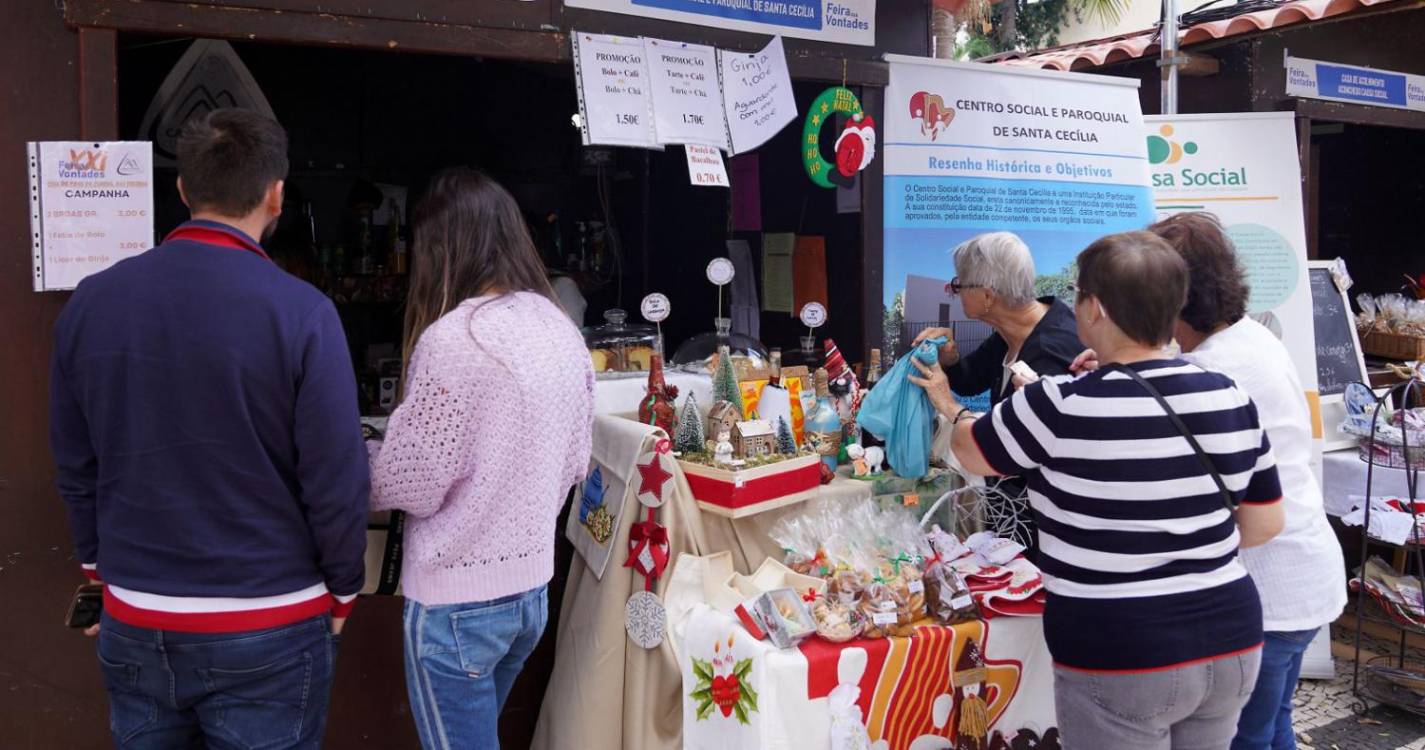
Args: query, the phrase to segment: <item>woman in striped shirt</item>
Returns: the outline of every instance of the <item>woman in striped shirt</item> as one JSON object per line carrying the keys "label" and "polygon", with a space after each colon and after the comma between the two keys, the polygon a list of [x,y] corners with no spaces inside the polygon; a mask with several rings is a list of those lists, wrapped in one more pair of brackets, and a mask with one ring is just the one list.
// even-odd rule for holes
{"label": "woman in striped shirt", "polygon": [[[1188,271],[1184,261],[1162,239],[1143,231],[1104,237],[1080,253],[1076,320],[1081,339],[1100,354],[1101,369],[1083,377],[1055,376],[1027,386],[980,418],[959,405],[942,370],[922,366],[919,379],[938,411],[950,420],[956,458],[965,469],[982,475],[1024,475],[1039,528],[1040,560],[1049,594],[1044,621],[1046,639],[1055,661],[1057,716],[1066,748],[1226,748],[1232,739],[1239,714],[1255,684],[1263,635],[1259,595],[1237,557],[1238,548],[1265,543],[1282,528],[1281,491],[1271,449],[1252,402],[1225,377],[1163,354],[1187,295]],[[1183,429],[1201,446],[1201,457]]]}

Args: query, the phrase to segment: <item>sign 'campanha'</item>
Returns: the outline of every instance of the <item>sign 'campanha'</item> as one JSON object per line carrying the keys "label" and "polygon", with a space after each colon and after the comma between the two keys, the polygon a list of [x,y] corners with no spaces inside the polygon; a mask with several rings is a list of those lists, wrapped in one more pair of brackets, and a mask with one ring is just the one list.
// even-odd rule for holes
{"label": "sign 'campanha'", "polygon": [[31,235],[35,291],[66,290],[75,288],[82,279],[152,247],[154,238],[152,148],[149,142],[29,142],[28,147],[28,168],[30,180]]}

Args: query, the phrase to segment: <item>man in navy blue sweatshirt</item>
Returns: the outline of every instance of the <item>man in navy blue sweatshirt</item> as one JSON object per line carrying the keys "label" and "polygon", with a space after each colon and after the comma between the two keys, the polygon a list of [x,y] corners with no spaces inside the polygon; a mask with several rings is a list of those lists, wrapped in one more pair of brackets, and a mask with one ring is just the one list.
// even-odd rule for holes
{"label": "man in navy blue sweatshirt", "polygon": [[275,267],[260,245],[280,215],[288,165],[286,132],[274,121],[246,110],[219,110],[192,120],[178,142],[179,190],[193,216],[155,248],[82,281],[56,323],[51,378],[51,443],[80,561],[89,576],[106,584],[97,651],[111,700],[111,732],[121,748],[220,747],[317,748],[323,735],[337,636],[363,584],[369,475],[360,429],[352,363],[337,313],[323,293]]}

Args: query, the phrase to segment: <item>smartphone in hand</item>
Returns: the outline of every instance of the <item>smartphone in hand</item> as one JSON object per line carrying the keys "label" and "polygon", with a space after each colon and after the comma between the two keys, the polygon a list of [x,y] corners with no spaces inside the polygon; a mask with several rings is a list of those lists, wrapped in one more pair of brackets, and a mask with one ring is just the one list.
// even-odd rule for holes
{"label": "smartphone in hand", "polygon": [[85,629],[99,624],[102,611],[103,591],[103,584],[93,583],[79,586],[74,595],[64,622],[67,627]]}

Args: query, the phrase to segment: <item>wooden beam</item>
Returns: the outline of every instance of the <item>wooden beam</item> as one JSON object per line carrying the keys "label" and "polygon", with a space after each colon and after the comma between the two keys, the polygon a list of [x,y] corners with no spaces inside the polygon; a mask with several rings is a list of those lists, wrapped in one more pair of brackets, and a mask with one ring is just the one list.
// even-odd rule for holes
{"label": "wooden beam", "polygon": [[1218,74],[1221,68],[1219,60],[1213,56],[1192,52],[1187,52],[1179,54],[1186,58],[1186,62],[1179,66],[1179,73],[1184,76],[1191,77],[1206,77]]}
{"label": "wooden beam", "polygon": [[[66,0],[65,21],[75,27],[90,27],[156,35],[206,37],[245,41],[388,50],[551,63],[570,63],[571,53],[567,32],[550,27],[539,30],[488,27],[460,24],[242,7],[229,4],[168,2],[164,0]],[[795,79],[877,86],[888,84],[888,67],[883,61],[832,55],[799,49],[789,42],[786,56],[790,73]],[[736,43],[718,43],[721,48],[751,52],[766,43],[762,35],[738,35]]]}
{"label": "wooden beam", "polygon": [[315,13],[164,2],[157,0],[66,0],[65,21],[71,25],[159,35],[207,37],[246,41],[392,50],[546,62],[568,61],[570,53],[567,35],[559,32],[485,28],[454,24],[399,21]]}
{"label": "wooden beam", "polygon": [[1294,108],[1298,115],[1318,121],[1350,123],[1360,125],[1391,127],[1425,130],[1425,112],[1311,99],[1295,99]]}
{"label": "wooden beam", "polygon": [[117,35],[114,30],[86,28],[78,32],[78,94],[81,138],[87,140],[106,140],[118,138],[119,132],[117,100]]}

